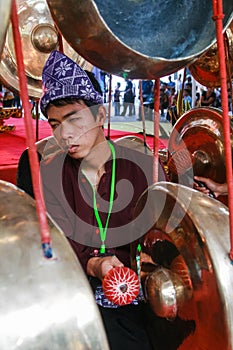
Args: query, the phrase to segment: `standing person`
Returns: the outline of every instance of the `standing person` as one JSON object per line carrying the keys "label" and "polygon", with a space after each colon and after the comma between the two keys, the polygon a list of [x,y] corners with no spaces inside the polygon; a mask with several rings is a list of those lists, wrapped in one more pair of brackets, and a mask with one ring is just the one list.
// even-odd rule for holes
{"label": "standing person", "polygon": [[177,79],[176,82],[176,92],[179,93],[179,92],[182,88],[182,83],[183,85],[182,78],[182,74],[179,74]]}
{"label": "standing person", "polygon": [[174,86],[176,85],[174,81],[172,81],[172,77],[170,76],[169,75],[168,80],[169,80],[167,84],[167,88],[169,89],[170,93],[172,89],[176,87]]}
{"label": "standing person", "polygon": [[120,99],[121,93],[120,89],[121,83],[119,82],[117,82],[117,85],[114,92],[114,104],[115,112],[115,116],[119,116],[120,114]]}
{"label": "standing person", "polygon": [[165,110],[168,108],[169,104],[169,92],[165,83],[162,83],[160,87],[160,107],[161,116],[164,117],[165,117]]}
{"label": "standing person", "polygon": [[189,75],[186,80],[184,86],[185,89],[189,90],[189,93],[192,98],[192,77]]}
{"label": "standing person", "polygon": [[[153,100],[153,81],[151,80],[142,80],[142,97],[143,105],[146,105],[147,108],[150,108],[148,107],[151,103],[152,98]],[[149,112],[150,116],[149,119],[152,120],[152,113],[154,101],[153,101]],[[139,116],[138,120],[142,120],[142,115],[141,117],[142,111],[141,113],[142,107],[140,103],[139,110]],[[140,91],[140,86],[139,89]],[[140,100],[140,95],[139,98]]]}
{"label": "standing person", "polygon": [[134,104],[135,96],[133,88],[133,84],[131,80],[127,80],[127,84],[125,90],[124,96],[123,111],[121,114],[121,116],[125,116],[128,108],[129,108],[129,116],[132,116],[132,112],[134,107]]}
{"label": "standing person", "polygon": [[19,108],[21,108],[21,101],[20,96],[16,93],[14,93],[14,107]]}
{"label": "standing person", "polygon": [[183,102],[184,108],[184,112],[189,111],[187,110],[191,109],[192,103],[192,98],[190,94],[190,90],[188,89],[184,89],[183,96]]}
{"label": "standing person", "polygon": [[3,108],[3,95],[2,86],[0,83],[0,108]]}
{"label": "standing person", "polygon": [[214,92],[214,88],[208,87],[206,92],[206,90],[205,89],[202,93],[201,100],[201,106],[214,106],[216,99],[216,93]]}
{"label": "standing person", "polygon": [[13,92],[6,88],[4,88],[3,103],[3,107],[6,108],[14,107],[14,96]]}
{"label": "standing person", "polygon": [[171,90],[171,94],[169,96],[169,105],[167,109],[167,112],[166,119],[172,123],[172,125],[174,125],[177,119],[177,96],[175,88],[172,88]]}
{"label": "standing person", "polygon": [[[145,307],[144,302],[136,300],[131,304],[119,307],[105,300],[102,289],[102,280],[108,271],[116,267],[126,266],[130,268],[130,242],[136,238],[130,227],[137,222],[142,236],[152,224],[145,222],[140,214],[133,222],[133,211],[139,197],[148,186],[153,183],[153,158],[142,153],[118,145],[106,140],[103,128],[106,116],[106,111],[103,105],[102,96],[95,90],[91,81],[80,67],[68,57],[57,51],[53,51],[50,55],[43,70],[42,79],[44,93],[40,101],[40,110],[48,120],[61,151],[47,160],[41,161],[41,174],[47,211],[64,232],[79,260],[87,276],[94,293],[104,324],[111,350],[152,350],[147,334],[146,327]],[[159,180],[165,179],[163,167],[159,167]]]}

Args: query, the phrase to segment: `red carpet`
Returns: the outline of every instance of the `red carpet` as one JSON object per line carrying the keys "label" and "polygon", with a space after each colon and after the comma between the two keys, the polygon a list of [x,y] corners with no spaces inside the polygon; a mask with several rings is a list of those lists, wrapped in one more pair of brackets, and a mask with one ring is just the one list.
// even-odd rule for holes
{"label": "red carpet", "polygon": [[[15,125],[15,130],[7,132],[8,131],[0,132],[0,145],[1,143],[0,152],[0,179],[6,181],[16,184],[16,173],[18,161],[23,151],[27,146],[26,141],[24,122],[23,118],[11,118],[6,120],[5,125]],[[51,131],[50,127],[47,122],[40,119],[38,129],[38,139],[40,140],[46,137],[51,135]],[[111,130],[111,139],[114,140],[127,135],[137,136],[143,139],[143,135],[135,133],[121,131],[115,130]],[[147,143],[150,148],[153,149],[153,137],[147,135]],[[167,140],[159,140],[159,148],[165,148],[167,145]],[[36,139],[36,122],[37,121],[33,120],[33,132]],[[107,132],[105,129],[105,133],[107,136]]]}

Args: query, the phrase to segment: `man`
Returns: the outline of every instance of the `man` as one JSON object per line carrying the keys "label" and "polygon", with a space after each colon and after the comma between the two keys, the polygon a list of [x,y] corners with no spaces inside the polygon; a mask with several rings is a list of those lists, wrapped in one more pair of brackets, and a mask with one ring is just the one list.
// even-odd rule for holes
{"label": "man", "polygon": [[121,93],[120,89],[121,83],[119,82],[117,82],[117,85],[114,92],[114,102],[115,116],[119,116],[120,114],[120,99]]}
{"label": "man", "polygon": [[[46,206],[47,211],[64,232],[75,252],[92,286],[103,319],[111,350],[117,350],[121,349],[150,350],[151,346],[145,328],[144,304],[136,300],[132,305],[118,307],[105,300],[101,287],[101,281],[108,271],[115,267],[126,266],[130,267],[130,242],[147,232],[153,223],[143,222],[142,215],[137,218],[133,217],[134,208],[138,199],[143,192],[152,183],[153,163],[152,157],[143,154],[118,145],[106,140],[103,128],[105,121],[106,113],[100,93],[95,90],[91,81],[85,72],[68,57],[57,51],[53,51],[47,61],[42,74],[43,94],[40,103],[41,112],[47,117],[55,138],[61,150],[53,156],[41,161],[41,173]],[[160,180],[164,180],[165,176],[162,167],[159,168]],[[133,225],[139,227],[141,232],[131,230]]]}

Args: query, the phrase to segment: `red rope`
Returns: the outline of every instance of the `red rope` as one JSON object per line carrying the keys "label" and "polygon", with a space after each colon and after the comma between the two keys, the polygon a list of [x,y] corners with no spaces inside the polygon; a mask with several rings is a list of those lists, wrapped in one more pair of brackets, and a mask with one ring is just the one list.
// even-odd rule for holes
{"label": "red rope", "polygon": [[112,98],[112,76],[110,73],[109,80],[109,92],[108,90],[109,94],[108,99],[109,100],[108,107],[108,128],[107,139],[110,140],[111,134],[110,136],[111,130],[111,114]]}
{"label": "red rope", "polygon": [[230,121],[228,107],[227,79],[224,42],[223,27],[222,19],[224,18],[222,0],[212,0],[213,6],[213,20],[215,21],[216,27],[217,42],[219,61],[220,74],[221,84],[221,97],[223,114],[224,134],[224,143],[226,162],[226,170],[228,189],[228,197],[230,234],[231,247],[230,250],[230,258],[233,262],[233,185],[232,162],[232,155],[230,133]]}
{"label": "red rope", "polygon": [[17,12],[16,1],[12,0],[12,6],[11,19],[13,32],[15,52],[16,56],[17,68],[19,80],[20,93],[24,112],[24,122],[26,133],[26,137],[28,145],[29,159],[31,171],[34,192],[36,203],[36,208],[37,214],[39,221],[40,227],[40,231],[42,244],[50,244],[50,237],[45,208],[45,205],[42,193],[41,184],[39,164],[37,152],[35,144],[34,136],[32,132],[33,128],[31,110],[31,106],[29,100],[26,77],[25,72],[22,49],[21,39],[19,29],[18,15]]}
{"label": "red rope", "polygon": [[145,150],[147,146],[146,139],[146,133],[145,116],[145,112],[143,100],[142,82],[142,80],[141,79],[139,82],[139,91],[140,105],[140,109],[142,124],[143,139],[145,148]]}
{"label": "red rope", "polygon": [[154,182],[158,182],[158,175],[159,157],[159,127],[160,117],[159,113],[160,101],[160,79],[155,79],[154,88],[154,154],[153,173],[153,180]]}

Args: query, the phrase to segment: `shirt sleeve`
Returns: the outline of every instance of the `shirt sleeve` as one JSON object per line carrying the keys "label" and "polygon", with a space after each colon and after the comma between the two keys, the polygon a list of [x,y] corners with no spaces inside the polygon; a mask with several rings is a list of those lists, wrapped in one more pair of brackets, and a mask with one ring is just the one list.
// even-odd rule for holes
{"label": "shirt sleeve", "polygon": [[44,194],[46,205],[47,212],[51,215],[52,219],[65,235],[67,239],[75,253],[85,273],[87,274],[87,265],[88,261],[92,256],[93,248],[81,244],[70,238],[74,237],[75,223],[75,214],[71,213],[69,207],[68,209],[63,205],[61,204],[59,200],[54,193],[44,186],[44,190],[45,194]]}

